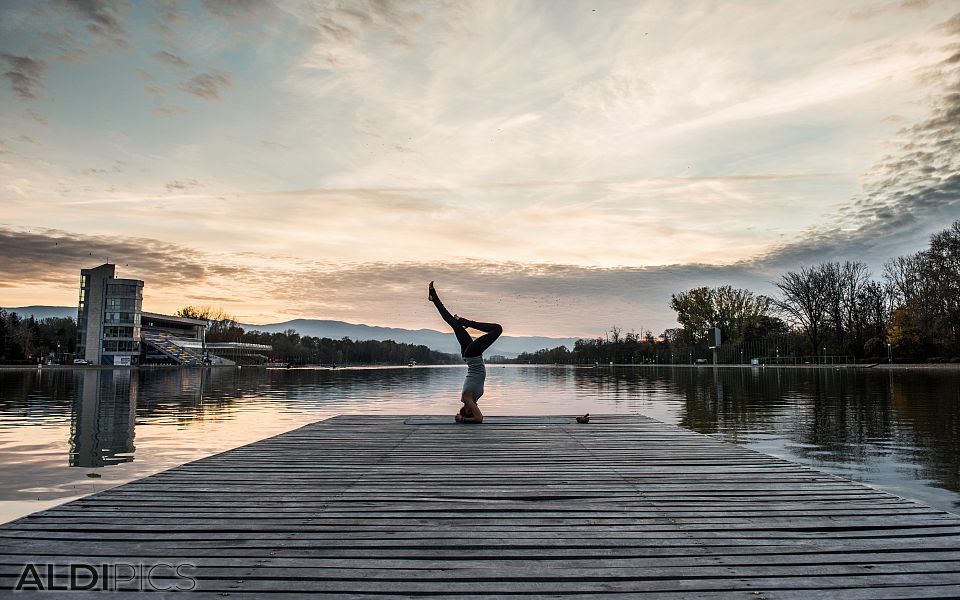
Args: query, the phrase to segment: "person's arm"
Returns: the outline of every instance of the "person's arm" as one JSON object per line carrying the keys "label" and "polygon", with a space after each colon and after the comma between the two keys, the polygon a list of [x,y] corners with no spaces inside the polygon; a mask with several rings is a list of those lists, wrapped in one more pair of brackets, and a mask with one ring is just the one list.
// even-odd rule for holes
{"label": "person's arm", "polygon": [[465,414],[458,415],[458,421],[465,423],[482,423],[483,419],[483,416],[478,406],[474,400],[470,399],[464,399],[463,401],[465,410]]}

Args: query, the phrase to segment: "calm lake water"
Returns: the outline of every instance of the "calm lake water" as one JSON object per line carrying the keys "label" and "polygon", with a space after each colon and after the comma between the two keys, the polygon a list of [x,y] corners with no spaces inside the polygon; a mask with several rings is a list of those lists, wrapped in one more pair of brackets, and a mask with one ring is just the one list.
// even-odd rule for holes
{"label": "calm lake water", "polygon": [[[0,522],[321,419],[347,413],[412,414],[455,414],[464,367],[325,369],[110,370],[0,370]],[[490,366],[482,407],[488,415],[639,413],[833,473],[955,513],[960,510],[960,370],[924,370],[628,367],[600,368]]]}

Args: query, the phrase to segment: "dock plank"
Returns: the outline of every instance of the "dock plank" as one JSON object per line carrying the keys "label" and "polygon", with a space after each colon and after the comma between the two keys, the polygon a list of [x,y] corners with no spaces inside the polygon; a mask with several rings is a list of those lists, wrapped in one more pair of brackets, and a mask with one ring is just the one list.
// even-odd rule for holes
{"label": "dock plank", "polygon": [[[0,526],[0,589],[12,589],[29,562],[66,581],[70,563],[187,564],[201,596],[257,597],[262,595],[351,597],[427,595],[445,597],[637,595],[668,598],[809,598],[833,595],[854,598],[953,597],[960,591],[960,517],[850,481],[637,415],[599,415],[582,425],[567,417],[502,417],[477,426],[455,424],[445,417],[360,415],[333,418],[116,487]],[[160,576],[150,584],[171,584],[184,580]]]}

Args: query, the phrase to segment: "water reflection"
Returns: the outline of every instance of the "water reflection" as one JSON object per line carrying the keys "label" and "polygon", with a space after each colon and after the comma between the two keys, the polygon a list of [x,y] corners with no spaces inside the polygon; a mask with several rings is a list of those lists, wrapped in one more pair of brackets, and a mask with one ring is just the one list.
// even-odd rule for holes
{"label": "water reflection", "polygon": [[98,467],[132,461],[134,453],[134,430],[136,418],[138,379],[128,370],[106,370],[87,373],[83,378],[78,397],[74,400],[71,422],[69,465],[73,467]]}
{"label": "water reflection", "polygon": [[[16,371],[0,369],[0,522],[42,507],[38,505],[87,493],[341,413],[420,414],[453,414],[457,407],[463,368],[405,368],[324,370],[200,369]],[[482,405],[486,414],[640,413],[877,486],[949,510],[960,508],[960,371],[901,371],[752,368],[556,368],[491,366]]]}

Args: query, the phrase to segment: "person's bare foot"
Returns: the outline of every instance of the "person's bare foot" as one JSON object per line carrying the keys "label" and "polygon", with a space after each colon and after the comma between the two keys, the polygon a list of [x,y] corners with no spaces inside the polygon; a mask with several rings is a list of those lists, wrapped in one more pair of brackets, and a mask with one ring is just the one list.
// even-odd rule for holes
{"label": "person's bare foot", "polygon": [[428,300],[432,302],[435,300],[436,296],[434,284],[434,280],[429,283],[428,290]]}

